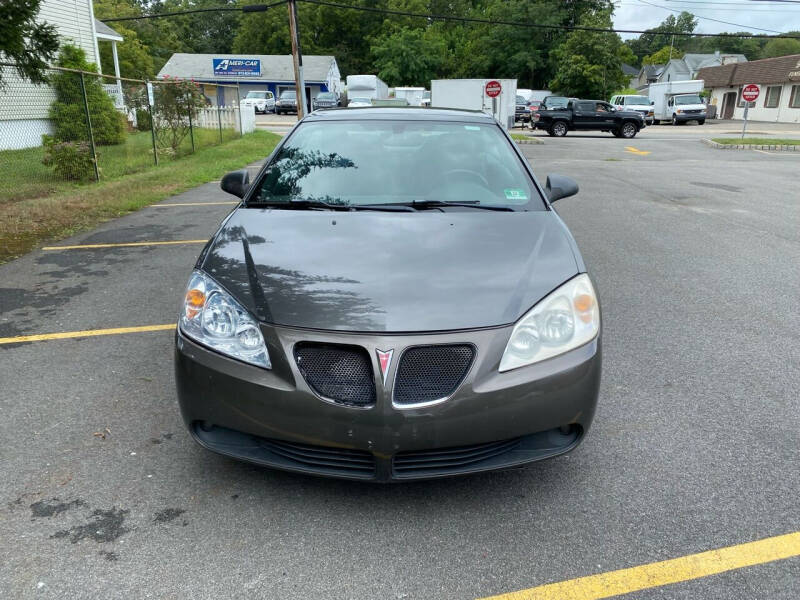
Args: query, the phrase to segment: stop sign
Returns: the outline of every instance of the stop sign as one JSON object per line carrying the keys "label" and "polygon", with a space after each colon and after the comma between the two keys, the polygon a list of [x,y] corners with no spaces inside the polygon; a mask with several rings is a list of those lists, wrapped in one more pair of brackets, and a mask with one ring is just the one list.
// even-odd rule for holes
{"label": "stop sign", "polygon": [[760,90],[759,86],[755,84],[749,84],[744,86],[742,92],[742,99],[748,102],[752,102],[756,100],[759,96]]}
{"label": "stop sign", "polygon": [[494,98],[500,95],[502,88],[500,82],[496,80],[492,80],[487,82],[485,86],[485,92],[487,97]]}

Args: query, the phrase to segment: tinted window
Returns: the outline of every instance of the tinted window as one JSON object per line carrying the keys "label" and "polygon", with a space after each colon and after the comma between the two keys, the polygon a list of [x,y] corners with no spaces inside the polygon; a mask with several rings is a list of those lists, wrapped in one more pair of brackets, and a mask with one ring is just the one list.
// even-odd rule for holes
{"label": "tinted window", "polygon": [[251,91],[247,94],[246,98],[259,99],[264,99],[267,97],[266,92]]}
{"label": "tinted window", "polygon": [[329,92],[323,92],[319,94],[318,93],[317,99],[326,100],[331,100],[335,99],[335,97],[333,93]]}
{"label": "tinted window", "polygon": [[429,200],[459,202],[472,201],[495,205],[512,205],[540,211],[544,206],[523,165],[507,138],[496,124],[475,124],[452,122],[380,121],[341,121],[302,123],[281,148],[267,169],[253,200],[265,202],[289,202],[295,200],[313,200],[346,205],[371,204]]}
{"label": "tinted window", "polygon": [[281,99],[295,99],[296,97],[296,92],[293,90],[286,90],[281,93],[280,96]]}
{"label": "tinted window", "polygon": [[576,108],[577,110],[584,111],[590,111],[590,112],[595,110],[595,103],[589,102],[578,102]]}

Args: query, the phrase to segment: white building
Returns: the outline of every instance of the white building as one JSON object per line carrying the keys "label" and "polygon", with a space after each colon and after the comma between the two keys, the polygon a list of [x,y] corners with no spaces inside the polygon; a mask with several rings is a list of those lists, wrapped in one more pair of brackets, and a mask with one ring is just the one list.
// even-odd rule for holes
{"label": "white building", "polygon": [[724,65],[743,62],[747,62],[747,58],[741,54],[722,54],[718,51],[712,54],[703,54],[687,53],[681,58],[671,59],[664,67],[658,76],[657,82],[682,81],[691,80],[695,79],[700,69],[708,67]]}
{"label": "white building", "polygon": [[[172,77],[194,80],[202,85],[203,92],[213,105],[226,106],[237,105],[237,83],[239,88],[238,93],[243,99],[249,91],[271,91],[278,97],[282,91],[295,89],[294,69],[291,55],[194,54],[178,53],[172,55],[158,74],[157,78]],[[303,63],[306,97],[309,102],[321,92],[330,91],[341,94],[341,77],[336,60],[333,56],[303,55]],[[223,84],[234,87],[224,87],[219,84]]]}
{"label": "white building", "polygon": [[[41,145],[41,135],[52,132],[48,116],[49,108],[55,98],[53,90],[48,85],[35,85],[21,78],[13,67],[2,67],[4,88],[0,90],[0,150],[34,147]],[[119,69],[116,57],[116,44],[124,39],[111,28],[95,20],[92,0],[42,0],[37,21],[54,25],[62,44],[70,44],[80,47],[85,51],[87,60],[99,66],[100,62],[98,41],[111,41],[115,65],[115,75],[119,78]],[[113,97],[116,86],[113,79],[108,79],[105,87]]]}
{"label": "white building", "polygon": [[757,121],[800,123],[800,54],[700,69],[696,78],[705,80],[705,88],[711,92],[710,103],[717,106],[718,119],[742,119],[745,104],[741,97],[742,89],[745,85],[752,84],[760,85],[761,91],[759,97],[750,107],[748,118]]}

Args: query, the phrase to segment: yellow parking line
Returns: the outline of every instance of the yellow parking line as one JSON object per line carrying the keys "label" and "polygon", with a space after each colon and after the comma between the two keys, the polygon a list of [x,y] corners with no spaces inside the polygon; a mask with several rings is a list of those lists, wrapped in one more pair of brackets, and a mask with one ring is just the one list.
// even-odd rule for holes
{"label": "yellow parking line", "polygon": [[498,595],[483,600],[596,600],[700,578],[742,568],[800,556],[800,531],[787,534],[677,558],[540,586],[525,590]]}
{"label": "yellow parking line", "polygon": [[198,206],[205,206],[228,205],[235,205],[240,204],[240,202],[232,201],[220,201],[218,202],[198,202],[176,203],[160,204],[156,204],[150,205],[155,208],[168,207]]}
{"label": "yellow parking line", "polygon": [[163,325],[158,325],[131,327],[116,328],[76,331],[9,337],[0,338],[0,345],[26,342],[43,341],[98,336],[145,332],[170,330],[175,328],[176,324],[165,324]]}
{"label": "yellow parking line", "polygon": [[648,151],[643,151],[631,146],[628,146],[624,148],[627,152],[639,155],[645,156],[650,154],[652,152]]}
{"label": "yellow parking line", "polygon": [[117,247],[134,247],[160,245],[202,244],[206,243],[208,239],[201,239],[199,240],[158,241],[131,242],[125,243],[112,243],[90,244],[62,246],[55,246],[43,247],[42,250],[49,251],[88,249],[108,248]]}

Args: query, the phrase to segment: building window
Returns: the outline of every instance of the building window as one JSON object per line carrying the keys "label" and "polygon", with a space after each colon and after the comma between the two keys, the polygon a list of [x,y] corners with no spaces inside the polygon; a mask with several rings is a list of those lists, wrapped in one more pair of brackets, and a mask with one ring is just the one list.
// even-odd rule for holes
{"label": "building window", "polygon": [[768,90],[765,96],[764,108],[777,108],[779,105],[782,87],[783,86],[771,86],[766,89]]}
{"label": "building window", "polygon": [[791,95],[790,102],[789,106],[793,108],[800,108],[800,85],[793,85]]}

